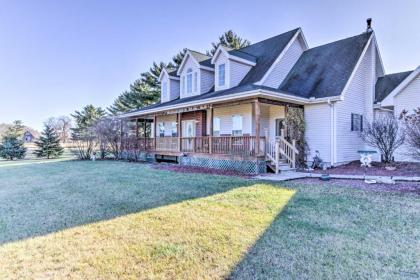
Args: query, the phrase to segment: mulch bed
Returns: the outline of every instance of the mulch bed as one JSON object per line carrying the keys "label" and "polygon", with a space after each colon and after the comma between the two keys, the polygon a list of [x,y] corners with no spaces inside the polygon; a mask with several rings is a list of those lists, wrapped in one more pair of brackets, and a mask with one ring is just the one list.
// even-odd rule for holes
{"label": "mulch bed", "polygon": [[290,184],[318,185],[329,186],[345,186],[367,190],[374,191],[397,192],[410,193],[414,193],[420,196],[420,182],[397,182],[394,184],[367,184],[362,180],[340,179],[332,179],[329,181],[322,181],[317,178],[306,178],[304,179],[299,179],[287,182]]}
{"label": "mulch bed", "polygon": [[[396,170],[391,171],[384,169],[387,165],[384,163],[380,163],[374,162],[370,168],[367,168],[367,175],[378,176],[410,176],[408,177],[416,176],[420,176],[420,163],[396,162],[388,165],[396,167]],[[361,166],[359,161],[354,161],[347,164],[331,168],[327,170],[327,173],[332,174],[355,175],[364,175],[365,168]],[[313,173],[325,173],[321,170],[314,170]]]}
{"label": "mulch bed", "polygon": [[174,164],[170,164],[160,163],[158,164],[152,164],[153,168],[161,170],[165,170],[184,173],[192,173],[207,174],[216,175],[233,176],[245,178],[250,178],[255,175],[243,173],[237,171],[208,168],[201,167],[185,166],[178,165]]}

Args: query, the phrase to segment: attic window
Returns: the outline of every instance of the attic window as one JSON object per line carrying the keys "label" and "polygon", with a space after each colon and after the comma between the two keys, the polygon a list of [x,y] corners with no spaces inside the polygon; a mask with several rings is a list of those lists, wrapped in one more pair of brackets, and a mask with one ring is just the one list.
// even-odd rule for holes
{"label": "attic window", "polygon": [[218,85],[220,86],[224,86],[225,84],[225,64],[220,64],[218,67]]}
{"label": "attic window", "polygon": [[187,93],[192,93],[192,84],[193,80],[192,75],[193,75],[192,70],[190,67],[187,71]]}

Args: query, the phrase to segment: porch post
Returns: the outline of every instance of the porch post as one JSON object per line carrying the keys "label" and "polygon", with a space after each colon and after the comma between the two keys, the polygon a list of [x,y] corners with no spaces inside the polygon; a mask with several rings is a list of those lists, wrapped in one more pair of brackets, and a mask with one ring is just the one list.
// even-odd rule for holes
{"label": "porch post", "polygon": [[212,149],[213,127],[213,106],[211,106],[209,112],[209,118],[210,122],[209,129],[209,153],[212,154]]}
{"label": "porch post", "polygon": [[154,115],[154,150],[156,150],[157,136],[157,117],[158,116]]}
{"label": "porch post", "polygon": [[177,113],[177,125],[178,147],[178,148],[179,153],[182,149],[181,142],[182,141],[181,138],[181,113]]}
{"label": "porch post", "polygon": [[256,100],[253,105],[254,105],[255,119],[255,131],[256,141],[255,145],[256,153],[257,157],[260,153],[260,104],[258,100]]}

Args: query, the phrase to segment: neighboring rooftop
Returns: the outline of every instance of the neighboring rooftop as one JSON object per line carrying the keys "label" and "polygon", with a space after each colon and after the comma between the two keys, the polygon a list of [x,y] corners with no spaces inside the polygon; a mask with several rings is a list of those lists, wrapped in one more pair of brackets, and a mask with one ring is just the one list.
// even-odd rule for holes
{"label": "neighboring rooftop", "polygon": [[373,33],[371,32],[366,32],[359,35],[337,41],[306,50],[300,57],[278,89],[300,96],[308,98],[313,97],[319,98],[326,97],[337,96],[341,94],[366,45]]}
{"label": "neighboring rooftop", "polygon": [[375,92],[375,102],[380,102],[384,100],[398,85],[410,75],[413,71],[407,71],[405,72],[395,73],[386,75],[382,77],[379,77],[376,83]]}

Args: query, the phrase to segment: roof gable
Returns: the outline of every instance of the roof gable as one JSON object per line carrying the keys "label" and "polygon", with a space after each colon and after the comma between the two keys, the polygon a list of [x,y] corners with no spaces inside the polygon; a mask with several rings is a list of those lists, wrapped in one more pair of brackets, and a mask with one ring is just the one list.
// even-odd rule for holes
{"label": "roof gable", "polygon": [[179,76],[180,75],[187,60],[191,58],[198,67],[212,71],[214,67],[211,63],[211,57],[201,53],[195,51],[189,50],[188,49],[178,69],[176,74]]}
{"label": "roof gable", "polygon": [[305,98],[315,97],[318,98],[336,96],[340,95],[347,84],[363,52],[373,33],[369,32],[337,41],[306,50],[301,56],[286,77],[278,89],[289,92]]}

